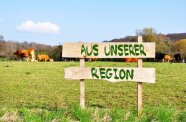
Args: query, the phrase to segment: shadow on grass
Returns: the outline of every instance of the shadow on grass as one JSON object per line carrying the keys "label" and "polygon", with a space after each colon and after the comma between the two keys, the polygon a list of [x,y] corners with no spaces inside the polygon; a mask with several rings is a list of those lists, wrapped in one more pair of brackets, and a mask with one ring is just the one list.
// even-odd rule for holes
{"label": "shadow on grass", "polygon": [[90,107],[94,107],[103,108],[107,108],[105,106],[97,104],[91,104]]}

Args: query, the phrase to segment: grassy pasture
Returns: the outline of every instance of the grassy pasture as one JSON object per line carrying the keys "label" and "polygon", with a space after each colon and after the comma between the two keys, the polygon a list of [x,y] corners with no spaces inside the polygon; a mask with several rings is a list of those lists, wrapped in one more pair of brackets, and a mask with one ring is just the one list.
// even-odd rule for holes
{"label": "grassy pasture", "polygon": [[[83,110],[78,107],[79,103],[79,80],[68,80],[64,79],[64,67],[79,66],[79,62],[55,62],[51,63],[39,62],[32,63],[22,62],[0,62],[0,121],[2,121],[5,114],[8,113],[19,116],[21,120],[26,121],[52,121],[50,120],[67,121],[77,120],[84,121],[136,121],[146,121],[161,120],[161,116],[163,116],[162,118],[169,121],[179,121],[186,120],[185,116],[186,116],[186,64],[180,63],[143,63],[143,67],[152,67],[156,68],[156,84],[151,84],[143,83],[143,104],[144,112],[141,116],[141,118],[136,118],[137,82],[125,82],[111,83],[106,81],[96,80],[85,80],[86,96],[86,105],[87,109]],[[135,67],[137,63],[109,62],[85,62],[87,67],[99,66],[116,67]]]}

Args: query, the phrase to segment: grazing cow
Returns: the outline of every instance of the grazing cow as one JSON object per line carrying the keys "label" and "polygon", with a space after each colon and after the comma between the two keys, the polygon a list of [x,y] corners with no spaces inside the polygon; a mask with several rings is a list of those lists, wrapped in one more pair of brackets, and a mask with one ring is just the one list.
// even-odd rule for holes
{"label": "grazing cow", "polygon": [[18,50],[14,52],[14,55],[16,55],[19,61],[20,60],[23,58],[25,58],[27,62],[29,61],[33,62],[35,59],[35,52],[33,48],[31,48],[27,50]]}
{"label": "grazing cow", "polygon": [[37,60],[40,61],[46,61],[44,62],[50,61],[50,59],[48,55],[37,55]]}
{"label": "grazing cow", "polygon": [[176,62],[181,62],[181,55],[182,54],[178,53],[174,55],[174,58]]}
{"label": "grazing cow", "polygon": [[155,55],[155,61],[159,61],[157,62],[162,61],[163,61],[164,57],[166,54],[160,53],[157,52]]}
{"label": "grazing cow", "polygon": [[124,58],[124,61],[127,62],[137,62],[139,60],[136,58]]}
{"label": "grazing cow", "polygon": [[99,59],[97,58],[89,58],[88,61],[97,61]]}
{"label": "grazing cow", "polygon": [[84,61],[90,61],[88,62],[93,61],[97,61],[99,59],[97,58],[86,58],[86,56],[84,56],[82,57],[86,60]]}
{"label": "grazing cow", "polygon": [[172,56],[168,55],[165,55],[163,59],[163,62],[168,62],[172,61]]}

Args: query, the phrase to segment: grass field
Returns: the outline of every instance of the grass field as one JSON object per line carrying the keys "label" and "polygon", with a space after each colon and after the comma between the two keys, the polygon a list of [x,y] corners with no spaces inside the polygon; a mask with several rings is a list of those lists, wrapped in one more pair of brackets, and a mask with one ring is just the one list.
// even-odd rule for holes
{"label": "grass field", "polygon": [[[46,121],[99,121],[166,121],[186,121],[186,64],[180,63],[143,63],[143,67],[152,67],[156,68],[156,84],[151,84],[143,83],[143,112],[138,118],[137,115],[136,105],[137,91],[137,82],[125,82],[111,83],[106,81],[96,80],[85,80],[86,96],[86,109],[79,109],[79,80],[68,80],[64,79],[64,68],[72,66],[79,66],[79,62],[61,62],[45,63],[38,62],[34,63],[20,62],[0,62],[0,121],[7,121],[13,119],[17,121],[31,121],[35,122]],[[109,62],[89,62],[85,64],[88,67],[98,66],[127,67],[135,67],[137,63]]]}

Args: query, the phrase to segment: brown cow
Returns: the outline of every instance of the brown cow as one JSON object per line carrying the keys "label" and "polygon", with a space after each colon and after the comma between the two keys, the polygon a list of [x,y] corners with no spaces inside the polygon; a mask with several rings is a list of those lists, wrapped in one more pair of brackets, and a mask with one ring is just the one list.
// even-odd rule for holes
{"label": "brown cow", "polygon": [[169,62],[173,60],[172,56],[168,55],[165,55],[163,59],[163,62]]}
{"label": "brown cow", "polygon": [[127,62],[137,62],[139,60],[136,58],[124,58],[124,61]]}
{"label": "brown cow", "polygon": [[82,57],[86,60],[85,61],[97,61],[99,59],[97,58],[88,58],[86,59],[86,56],[84,56]]}
{"label": "brown cow", "polygon": [[44,62],[50,61],[50,59],[48,55],[37,55],[37,60],[40,61],[46,61]]}
{"label": "brown cow", "polygon": [[35,52],[33,48],[31,48],[27,50],[18,50],[14,52],[14,56],[15,54],[18,58],[18,60],[22,60],[20,59],[25,58],[27,62],[29,61],[33,62],[35,58],[35,53],[34,55]]}
{"label": "brown cow", "polygon": [[89,58],[88,61],[97,61],[99,59],[97,58]]}

